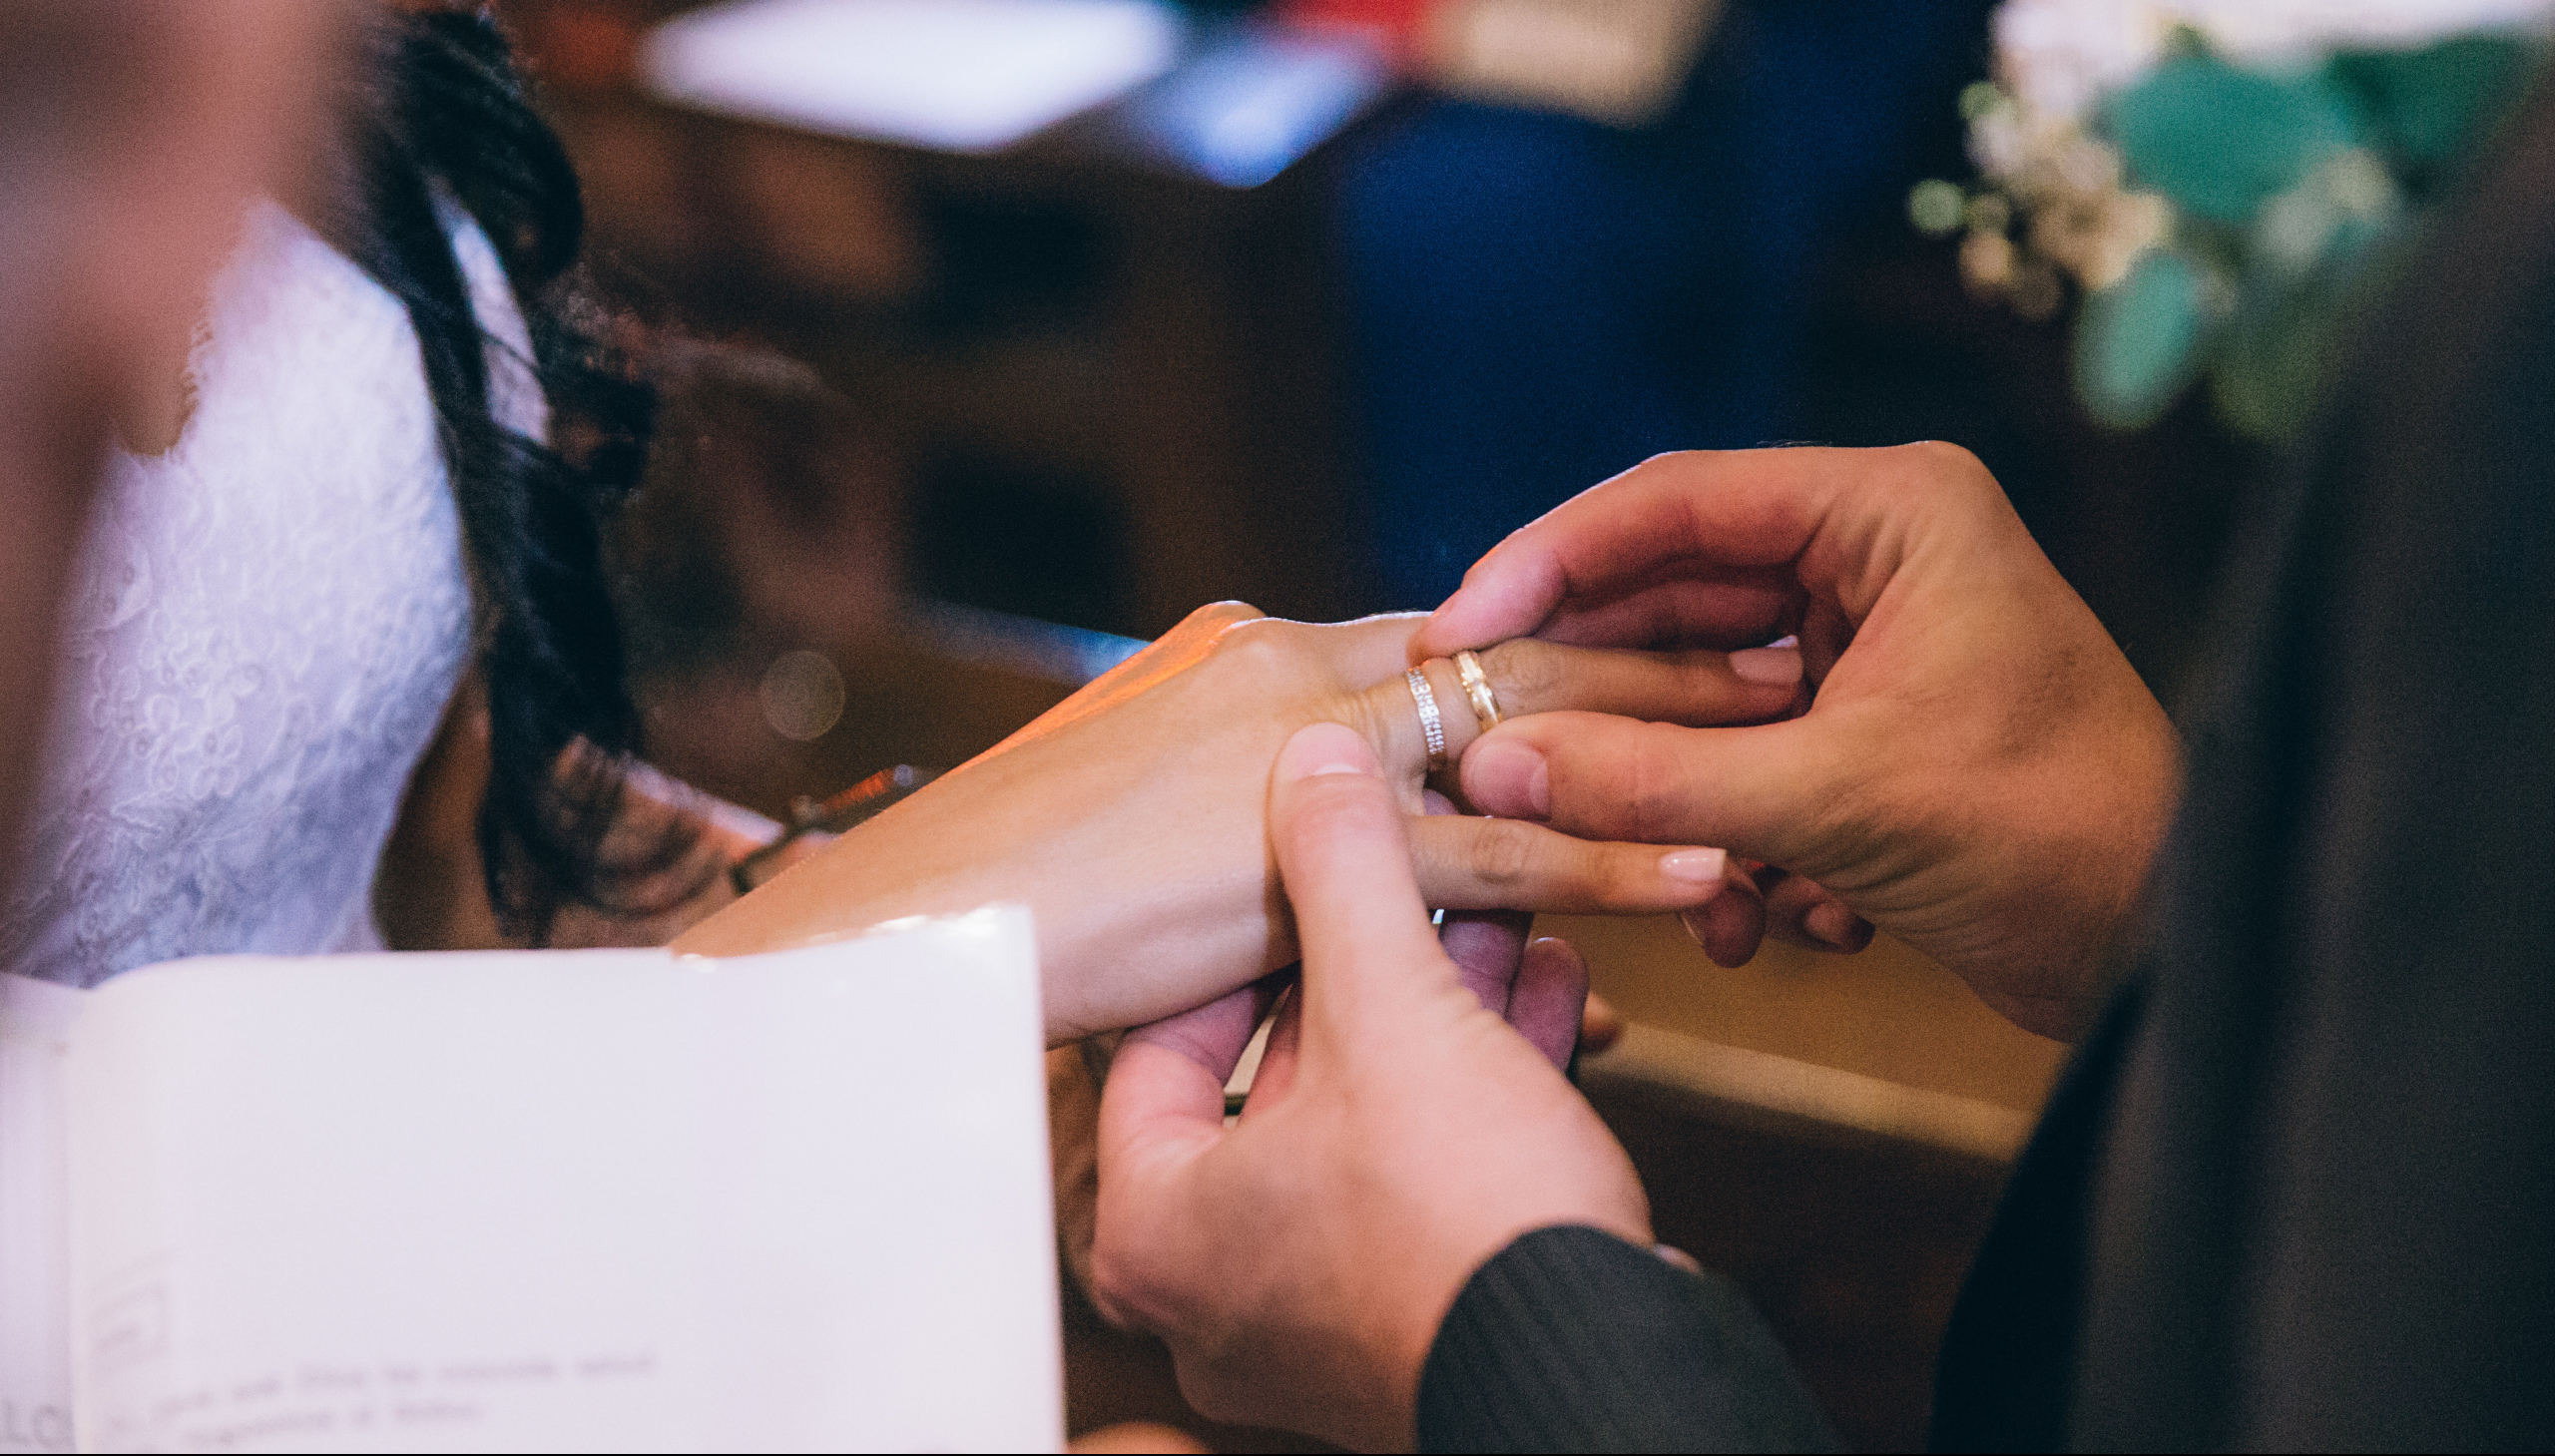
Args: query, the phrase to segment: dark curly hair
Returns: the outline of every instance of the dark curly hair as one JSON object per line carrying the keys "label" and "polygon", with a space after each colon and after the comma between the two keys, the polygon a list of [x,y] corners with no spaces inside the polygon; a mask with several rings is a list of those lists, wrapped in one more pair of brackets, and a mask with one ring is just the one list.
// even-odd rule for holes
{"label": "dark curly hair", "polygon": [[[610,318],[589,299],[579,261],[584,219],[576,175],[557,136],[535,111],[505,35],[484,8],[365,7],[355,85],[341,98],[336,187],[316,229],[402,303],[414,326],[469,563],[478,623],[476,658],[488,701],[491,770],[476,826],[490,900],[504,931],[540,943],[559,907],[572,901],[618,911],[645,911],[621,890],[677,865],[694,845],[680,833],[605,865],[601,845],[621,806],[624,767],[641,746],[641,722],[625,683],[623,641],[600,550],[606,524],[642,478],[656,393],[631,360],[609,342]],[[437,209],[438,195],[467,211],[497,250],[530,333],[533,369],[551,410],[550,441],[535,441],[500,425],[491,413],[489,347]]]}

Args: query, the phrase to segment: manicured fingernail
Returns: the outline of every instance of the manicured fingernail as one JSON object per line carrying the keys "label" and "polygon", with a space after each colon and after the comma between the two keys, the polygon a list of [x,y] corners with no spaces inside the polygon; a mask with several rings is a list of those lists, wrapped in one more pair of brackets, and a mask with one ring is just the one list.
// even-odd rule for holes
{"label": "manicured fingernail", "polygon": [[1463,761],[1462,778],[1467,795],[1478,809],[1504,817],[1543,819],[1551,813],[1550,774],[1545,757],[1530,745],[1494,737],[1474,744]]}
{"label": "manicured fingernail", "polygon": [[1842,905],[1829,901],[1814,905],[1803,917],[1803,926],[1815,939],[1841,950],[1853,949],[1855,927],[1852,914]]}
{"label": "manicured fingernail", "polygon": [[1801,656],[1796,647],[1771,646],[1734,652],[1729,659],[1733,673],[1746,682],[1757,685],[1788,687],[1799,683],[1803,672]]}
{"label": "manicured fingernail", "polygon": [[1288,743],[1281,759],[1281,772],[1287,777],[1297,779],[1334,774],[1380,775],[1379,766],[1369,745],[1362,735],[1340,724],[1316,724],[1299,730]]}
{"label": "manicured fingernail", "polygon": [[1726,851],[1718,848],[1680,849],[1664,856],[1659,863],[1660,872],[1667,877],[1699,884],[1717,882],[1723,878],[1728,857]]}

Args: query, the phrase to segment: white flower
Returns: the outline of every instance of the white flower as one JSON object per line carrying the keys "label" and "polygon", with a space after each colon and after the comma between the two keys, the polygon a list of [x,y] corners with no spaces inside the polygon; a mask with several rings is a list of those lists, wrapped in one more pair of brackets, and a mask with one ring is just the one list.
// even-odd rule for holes
{"label": "white flower", "polygon": [[2188,25],[2222,53],[2251,65],[2302,61],[2339,46],[2411,47],[2457,33],[2506,28],[2546,30],[2555,19],[2555,0],[2006,0],[1993,21],[2000,79],[2027,111],[2068,121],[2154,64],[2175,27]]}
{"label": "white flower", "polygon": [[1996,12],[1993,23],[2000,77],[2026,110],[2046,117],[2073,120],[2101,95],[2129,81],[2156,61],[2171,24],[2161,7],[2129,0],[2009,0]]}

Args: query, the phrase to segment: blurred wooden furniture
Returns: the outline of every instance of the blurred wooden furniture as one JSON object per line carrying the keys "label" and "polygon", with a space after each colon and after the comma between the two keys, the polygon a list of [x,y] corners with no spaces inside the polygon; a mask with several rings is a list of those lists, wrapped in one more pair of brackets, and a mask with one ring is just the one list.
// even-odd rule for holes
{"label": "blurred wooden furniture", "polygon": [[517,1],[537,57],[545,36],[568,35],[580,61],[552,69],[550,107],[586,179],[596,253],[616,293],[691,331],[760,340],[806,361],[859,405],[906,462],[912,582],[927,595],[1149,638],[1204,602],[1238,597],[1284,615],[1330,620],[1374,605],[1367,530],[1343,464],[1326,238],[1326,173],[1380,88],[1257,186],[1179,144],[1212,106],[1265,110],[1307,88],[1280,74],[1250,93],[1254,64],[1284,68],[1295,42],[1246,27],[1205,28],[1179,68],[1122,99],[987,155],[938,151],[712,115],[651,99],[631,70],[639,25],[681,6]]}
{"label": "blurred wooden furniture", "polygon": [[1615,1003],[1630,1023],[1620,1044],[1582,1066],[1582,1087],[1631,1154],[1650,1194],[1658,1236],[1732,1276],[1755,1298],[1852,1449],[1916,1449],[1923,1444],[1937,1344],[2005,1179],[2059,1068],[2065,1049],[2004,1022],[1940,966],[1884,937],[1853,958],[1771,945],[1736,972],[1712,965],[1672,918],[1541,917],[1535,933],[1563,935],[1587,955],[1595,989]]}

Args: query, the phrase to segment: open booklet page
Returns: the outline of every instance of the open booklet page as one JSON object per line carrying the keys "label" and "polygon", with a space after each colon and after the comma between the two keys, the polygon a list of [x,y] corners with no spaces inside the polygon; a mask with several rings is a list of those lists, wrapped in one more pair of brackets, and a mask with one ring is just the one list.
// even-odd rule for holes
{"label": "open booklet page", "polygon": [[797,951],[718,962],[627,951],[202,960],[135,972],[89,994],[71,1034],[67,1081],[72,1353],[81,1443],[107,1449],[1054,1449],[1061,1441],[1061,1382],[1035,954],[1025,911],[994,909]]}
{"label": "open booklet page", "polygon": [[89,998],[79,990],[0,973],[0,1456],[73,1449],[68,1330],[68,1245],[64,1223],[63,1063],[74,1018]]}

